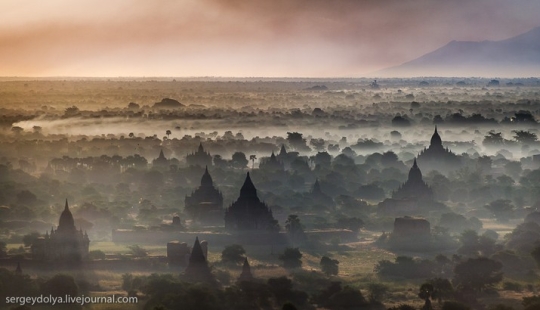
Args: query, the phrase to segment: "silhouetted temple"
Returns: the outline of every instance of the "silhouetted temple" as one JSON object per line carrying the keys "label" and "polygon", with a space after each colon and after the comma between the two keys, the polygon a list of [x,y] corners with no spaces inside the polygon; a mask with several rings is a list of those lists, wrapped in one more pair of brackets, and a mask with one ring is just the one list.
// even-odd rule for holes
{"label": "silhouetted temple", "polygon": [[287,152],[284,144],[282,144],[280,151],[278,155],[276,155],[276,159],[283,164],[284,169],[286,170],[290,169],[290,165],[295,156],[294,155]]}
{"label": "silhouetted temple", "polygon": [[202,145],[202,143],[200,143],[197,152],[192,153],[187,155],[186,157],[186,161],[188,165],[193,166],[200,166],[202,167],[207,166],[211,166],[212,164],[212,157],[209,153],[205,151]]}
{"label": "silhouetted temple", "polygon": [[284,166],[283,162],[278,159],[274,153],[273,151],[271,155],[271,156],[267,158],[263,158],[259,166],[260,169],[270,171],[280,171],[284,170]]}
{"label": "silhouetted temple", "polygon": [[238,279],[238,282],[247,281],[252,281],[254,277],[253,276],[251,272],[251,270],[247,257],[246,257],[243,264],[242,271]]}
{"label": "silhouetted temple", "polygon": [[189,196],[185,196],[185,209],[186,211],[192,219],[200,223],[207,224],[223,224],[223,197],[221,192],[214,186],[212,178],[208,171],[207,166],[201,180],[201,185]]}
{"label": "silhouetted temple", "polygon": [[65,208],[60,217],[58,226],[56,230],[52,229],[50,235],[47,231],[45,237],[39,237],[31,246],[32,255],[34,259],[71,263],[69,262],[79,262],[87,257],[89,250],[89,240],[88,235],[81,230],[77,230],[75,226],[73,217],[66,199]]}
{"label": "silhouetted temple", "polygon": [[408,176],[408,180],[402,185],[393,193],[392,198],[397,199],[419,199],[426,198],[431,199],[433,195],[431,188],[426,184],[423,180],[422,174],[417,164],[416,158],[409,172]]}
{"label": "silhouetted temple", "polygon": [[280,157],[284,157],[283,158],[287,156],[287,152],[284,144],[282,144],[280,151],[281,152],[277,155]]}
{"label": "silhouetted temple", "polygon": [[166,167],[169,165],[169,161],[168,160],[164,155],[163,150],[161,150],[159,155],[158,158],[154,159],[152,163],[153,166],[156,167]]}
{"label": "silhouetted temple", "polygon": [[392,215],[397,216],[412,216],[427,214],[432,211],[443,211],[446,207],[445,205],[434,201],[432,189],[423,181],[422,175],[415,158],[413,165],[410,170],[407,181],[402,185],[393,193],[392,198],[386,199],[379,203],[377,210],[379,214],[388,216]]}
{"label": "silhouetted temple", "polygon": [[188,264],[185,270],[184,275],[185,279],[189,281],[196,282],[202,282],[211,283],[215,282],[215,278],[212,274],[202,247],[199,240],[197,236],[192,249]]}
{"label": "silhouetted temple", "polygon": [[21,275],[22,273],[22,269],[20,265],[20,262],[17,262],[17,266],[15,272],[17,274]]}
{"label": "silhouetted temple", "polygon": [[225,228],[233,230],[267,230],[275,221],[273,217],[272,212],[269,207],[258,198],[256,189],[252,181],[248,172],[244,183],[240,191],[240,196],[225,212]]}
{"label": "silhouetted temple", "polygon": [[309,194],[315,205],[315,206],[319,205],[323,207],[324,209],[333,208],[335,204],[332,198],[324,193],[322,190],[318,179],[316,179]]}
{"label": "silhouetted temple", "polygon": [[448,149],[443,147],[442,140],[438,132],[437,127],[435,127],[435,130],[432,136],[429,147],[422,150],[418,156],[418,162],[424,167],[430,170],[441,170],[439,171],[451,170],[460,166],[461,162],[459,156],[455,154]]}

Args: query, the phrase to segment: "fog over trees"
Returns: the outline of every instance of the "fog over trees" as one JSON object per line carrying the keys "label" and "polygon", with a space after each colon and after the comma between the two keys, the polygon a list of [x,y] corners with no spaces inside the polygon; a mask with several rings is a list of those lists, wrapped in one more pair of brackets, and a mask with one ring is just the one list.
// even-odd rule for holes
{"label": "fog over trees", "polygon": [[540,80],[533,78],[514,79],[446,78],[384,79],[206,79],[49,79],[0,81],[0,308],[13,309],[6,296],[136,296],[137,304],[118,305],[118,309],[531,309],[539,308],[540,244]]}

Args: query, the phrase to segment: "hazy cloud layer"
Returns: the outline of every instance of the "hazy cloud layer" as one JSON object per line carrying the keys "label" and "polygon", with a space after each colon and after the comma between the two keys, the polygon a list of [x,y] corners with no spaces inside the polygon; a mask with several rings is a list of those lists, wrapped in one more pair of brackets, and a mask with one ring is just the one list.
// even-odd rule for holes
{"label": "hazy cloud layer", "polygon": [[24,1],[4,1],[0,6],[0,55],[3,64],[0,70],[1,76],[14,75],[49,76],[54,75],[89,76],[196,76],[205,75],[228,76],[358,76],[375,70],[405,62],[441,46],[452,40],[499,40],[524,32],[539,25],[537,14],[540,10],[540,2],[536,0],[477,0],[473,1],[457,0],[446,1],[432,0],[347,0],[335,1],[313,0],[254,0],[250,1],[232,0],[136,1],[114,0],[97,5],[94,1],[81,1],[73,2],[61,0],[42,2]]}

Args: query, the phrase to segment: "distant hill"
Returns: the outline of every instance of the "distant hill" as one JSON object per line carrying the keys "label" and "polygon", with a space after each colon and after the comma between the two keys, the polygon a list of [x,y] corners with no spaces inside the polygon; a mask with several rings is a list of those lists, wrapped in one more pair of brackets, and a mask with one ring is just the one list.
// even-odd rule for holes
{"label": "distant hill", "polygon": [[423,76],[476,76],[499,77],[517,77],[540,76],[540,26],[528,32],[505,40],[473,42],[467,41],[452,41],[446,45],[434,51],[401,65],[381,70],[372,74],[377,76],[392,77]]}
{"label": "distant hill", "polygon": [[153,108],[158,109],[174,109],[184,107],[184,105],[178,101],[173,99],[167,98],[163,98],[161,102],[158,102],[154,104]]}

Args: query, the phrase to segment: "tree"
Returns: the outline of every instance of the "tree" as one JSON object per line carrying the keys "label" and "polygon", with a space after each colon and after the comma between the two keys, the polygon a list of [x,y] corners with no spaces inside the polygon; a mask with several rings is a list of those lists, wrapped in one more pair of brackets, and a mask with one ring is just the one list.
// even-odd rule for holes
{"label": "tree", "polygon": [[319,152],[314,156],[313,160],[316,165],[319,165],[324,167],[328,167],[331,165],[332,157],[328,152]]}
{"label": "tree", "polygon": [[456,265],[454,269],[454,277],[453,281],[455,286],[459,289],[463,291],[480,292],[488,288],[501,281],[503,275],[501,271],[503,266],[500,262],[484,257],[479,257],[477,258],[471,258]]}
{"label": "tree", "polygon": [[288,301],[297,305],[301,306],[305,304],[309,296],[305,292],[293,289],[293,281],[284,276],[281,277],[268,279],[267,283],[270,291],[272,292],[275,297],[278,304],[282,304]]}
{"label": "tree", "polygon": [[393,126],[402,127],[407,127],[411,125],[411,122],[406,118],[399,115],[397,115],[391,121]]}
{"label": "tree", "polygon": [[513,204],[512,204],[510,200],[498,199],[484,206],[487,209],[496,217],[497,221],[503,222],[507,221],[513,217],[513,215],[515,208]]}
{"label": "tree", "polygon": [[294,242],[301,241],[304,237],[304,230],[299,218],[297,215],[289,215],[286,221],[286,223],[285,227],[287,232],[293,241]]}
{"label": "tree", "polygon": [[504,144],[504,139],[501,132],[490,131],[484,138],[484,139],[482,143],[485,146],[498,146]]}
{"label": "tree", "polygon": [[133,257],[145,257],[148,255],[148,251],[142,247],[138,245],[132,245],[128,246]]}
{"label": "tree", "polygon": [[35,241],[42,235],[38,232],[32,232],[23,236],[23,242],[25,247],[30,247],[31,245],[35,243]]}
{"label": "tree", "polygon": [[326,256],[323,256],[320,261],[321,271],[327,275],[328,276],[333,275],[337,275],[339,270],[339,261],[334,259],[332,259]]}
{"label": "tree", "polygon": [[520,130],[518,131],[512,131],[515,133],[514,138],[517,141],[523,144],[530,144],[535,142],[536,140],[537,142],[537,135],[534,133],[529,132],[529,131]]}
{"label": "tree", "polygon": [[368,292],[368,298],[370,302],[382,302],[382,301],[388,292],[389,291],[389,287],[388,286],[381,283],[370,283],[367,288]]}
{"label": "tree", "polygon": [[99,250],[93,250],[88,253],[88,258],[91,260],[104,260],[106,257],[105,253],[103,251]]}
{"label": "tree", "polygon": [[252,169],[254,169],[254,163],[257,158],[257,156],[255,155],[250,155],[250,159],[252,162]]}
{"label": "tree", "polygon": [[232,162],[231,162],[233,167],[242,169],[246,167],[248,163],[248,161],[245,154],[241,152],[235,152],[232,156]]}
{"label": "tree", "polygon": [[298,132],[287,132],[287,140],[290,146],[297,151],[310,151],[310,149],[307,145],[306,143],[306,139],[303,139],[303,134]]}
{"label": "tree", "polygon": [[225,263],[239,264],[243,262],[245,258],[246,251],[245,250],[242,246],[237,244],[233,244],[225,247],[221,254],[221,261]]}
{"label": "tree", "polygon": [[302,254],[299,250],[298,248],[293,248],[287,247],[284,251],[284,253],[279,256],[279,259],[283,261],[283,267],[288,269],[299,268],[303,265],[301,259],[303,255]]}
{"label": "tree", "polygon": [[359,290],[346,285],[341,291],[335,294],[330,297],[328,303],[324,307],[332,310],[351,309],[362,309],[368,305],[367,301]]}
{"label": "tree", "polygon": [[45,282],[42,287],[42,293],[45,295],[51,295],[57,297],[63,297],[67,295],[74,296],[78,296],[78,288],[73,277],[68,275],[58,274],[53,277]]}
{"label": "tree", "polygon": [[172,133],[171,130],[166,130],[166,134],[168,138],[171,134]]}
{"label": "tree", "polygon": [[325,140],[323,139],[316,139],[314,138],[310,140],[310,143],[316,151],[321,152],[325,150]]}

